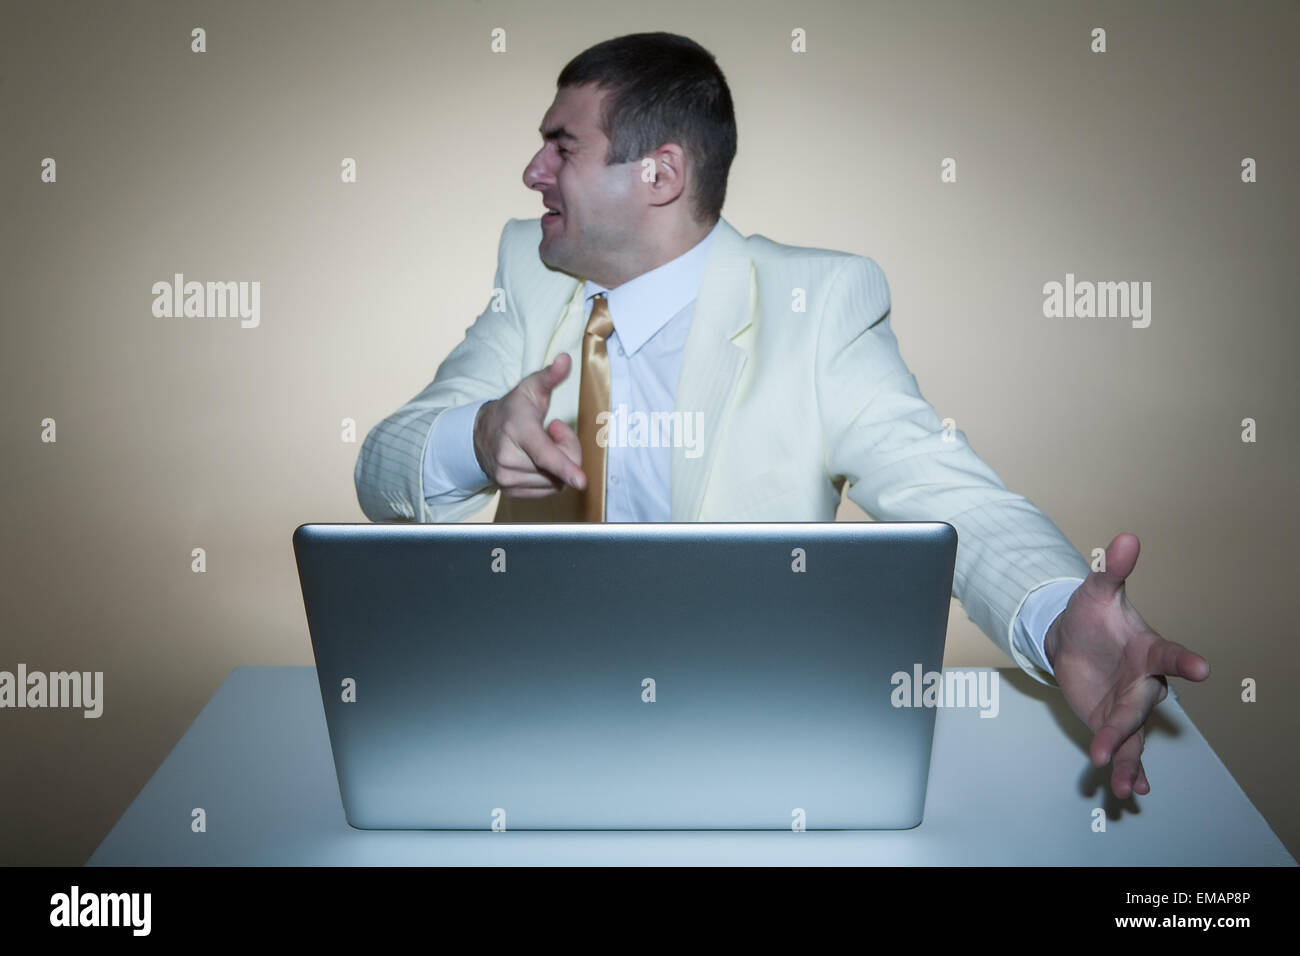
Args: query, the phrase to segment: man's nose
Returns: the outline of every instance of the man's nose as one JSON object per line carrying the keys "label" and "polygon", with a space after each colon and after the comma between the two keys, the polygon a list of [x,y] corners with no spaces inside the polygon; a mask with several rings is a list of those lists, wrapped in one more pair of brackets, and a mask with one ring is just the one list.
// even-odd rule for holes
{"label": "man's nose", "polygon": [[544,150],[539,150],[532,158],[525,168],[523,175],[523,181],[526,187],[531,189],[538,188],[545,185],[549,177],[549,172],[545,167],[543,155]]}

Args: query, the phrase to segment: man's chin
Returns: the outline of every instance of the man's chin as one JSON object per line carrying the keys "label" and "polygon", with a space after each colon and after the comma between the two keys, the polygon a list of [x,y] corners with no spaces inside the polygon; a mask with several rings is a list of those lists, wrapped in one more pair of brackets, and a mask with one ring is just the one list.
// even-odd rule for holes
{"label": "man's chin", "polygon": [[569,257],[562,254],[557,248],[553,240],[544,237],[539,244],[538,250],[540,259],[548,268],[566,273],[578,278],[580,274],[572,268]]}

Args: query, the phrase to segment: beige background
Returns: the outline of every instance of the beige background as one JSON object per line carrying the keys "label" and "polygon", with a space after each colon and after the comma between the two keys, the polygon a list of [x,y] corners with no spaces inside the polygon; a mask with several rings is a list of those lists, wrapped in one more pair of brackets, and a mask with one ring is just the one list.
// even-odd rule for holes
{"label": "beige background", "polygon": [[[1188,713],[1292,852],[1299,850],[1295,609],[1297,273],[1297,7],[1294,3],[787,3],[611,2],[54,4],[9,0],[0,15],[3,322],[0,427],[5,447],[0,668],[104,670],[105,715],[95,722],[70,711],[0,711],[0,863],[81,864],[236,665],[312,663],[289,535],[303,521],[362,521],[351,478],[361,436],[420,389],[488,300],[502,223],[542,211],[520,179],[562,65],[591,43],[628,32],[664,29],[691,35],[717,55],[735,98],[740,140],[724,214],[743,233],[872,256],[887,272],[902,352],[939,415],[952,417],[1006,482],[1049,514],[1085,555],[1127,529],[1144,545],[1128,594],[1154,627],[1211,659],[1211,680],[1178,687]],[[235,320],[154,319],[150,286],[177,271],[193,279],[262,282],[262,327],[244,331]],[[1081,279],[1152,281],[1153,323],[1142,331],[1121,320],[1045,320],[1041,286],[1070,272]],[[1010,664],[954,605],[948,665]],[[1108,29],[1109,53],[1088,52],[1092,27]],[[360,183],[341,185],[339,162],[356,157]],[[1258,160],[1260,182],[1240,183],[1241,157]],[[191,27],[208,29],[208,53],[189,52]],[[957,159],[958,183],[939,184],[939,162]],[[491,28],[507,30],[508,53],[489,53]],[[1245,676],[1259,680],[1259,702],[1238,701]],[[808,53],[789,52],[792,28],[808,30]],[[208,573],[190,572],[191,548],[207,549]],[[1256,418],[1260,441],[1243,445],[1239,422]],[[58,420],[58,444],[39,441],[44,417]],[[40,161],[57,159],[58,183],[40,183]],[[344,417],[358,421],[358,444],[339,440]]]}

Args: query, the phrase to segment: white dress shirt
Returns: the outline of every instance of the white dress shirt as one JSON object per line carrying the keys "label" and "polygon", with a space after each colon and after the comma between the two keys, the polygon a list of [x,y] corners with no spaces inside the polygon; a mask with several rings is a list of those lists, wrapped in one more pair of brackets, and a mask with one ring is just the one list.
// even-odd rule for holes
{"label": "white dress shirt", "polygon": [[[615,328],[607,343],[611,380],[611,409],[615,416],[609,423],[607,452],[606,519],[612,522],[666,522],[670,520],[671,440],[647,440],[644,432],[619,429],[619,415],[673,411],[682,356],[709,248],[717,230],[717,224],[698,244],[675,259],[610,290],[589,280],[585,284],[585,312],[589,317],[594,295],[605,292]],[[458,502],[491,484],[478,462],[473,443],[473,422],[485,400],[447,410],[436,420],[424,458],[424,491],[429,504]],[[1043,583],[1030,592],[1017,615],[1013,635],[1018,649],[1049,674],[1053,672],[1042,646],[1048,629],[1083,579],[1073,578]]]}

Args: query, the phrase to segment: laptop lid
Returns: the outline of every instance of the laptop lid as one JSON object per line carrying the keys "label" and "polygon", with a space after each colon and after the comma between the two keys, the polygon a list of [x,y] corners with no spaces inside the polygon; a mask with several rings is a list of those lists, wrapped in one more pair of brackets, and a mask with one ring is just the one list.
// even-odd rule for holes
{"label": "laptop lid", "polygon": [[957,542],[956,530],[945,522],[841,523],[304,524],[292,536],[344,811],[353,827],[491,829],[910,828],[922,820],[935,715],[932,707],[896,706],[894,674],[941,670]]}

